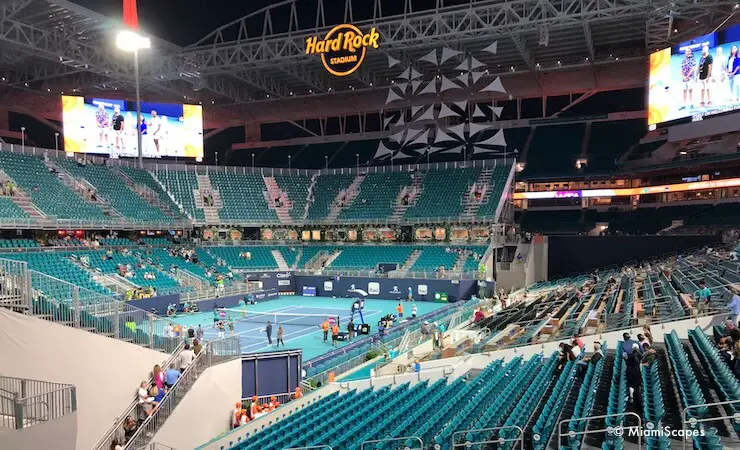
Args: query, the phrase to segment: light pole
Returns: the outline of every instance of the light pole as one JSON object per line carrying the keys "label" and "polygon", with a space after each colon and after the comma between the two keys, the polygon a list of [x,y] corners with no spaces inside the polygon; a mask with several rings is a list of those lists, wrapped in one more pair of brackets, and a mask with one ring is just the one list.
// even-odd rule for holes
{"label": "light pole", "polygon": [[252,167],[254,170],[255,166],[255,153],[252,153],[251,155],[252,163]]}
{"label": "light pole", "polygon": [[139,168],[143,168],[142,138],[141,129],[141,112],[140,81],[138,51],[141,49],[147,49],[151,47],[151,42],[149,38],[142,36],[131,30],[123,30],[117,35],[116,43],[119,49],[134,53],[134,71],[135,79],[136,101],[137,118],[136,119],[137,140],[138,162]]}
{"label": "light pole", "polygon": [[359,173],[359,155],[360,154],[356,153],[356,168],[358,175]]}
{"label": "light pole", "polygon": [[289,170],[292,169],[292,155],[288,155],[288,160]]}
{"label": "light pole", "polygon": [[22,150],[23,151],[25,151],[25,133],[26,127],[22,126],[21,129]]}
{"label": "light pole", "polygon": [[55,132],[55,149],[58,153],[59,149],[59,132]]}
{"label": "light pole", "polygon": [[325,169],[329,170],[328,169],[328,155],[325,155]]}

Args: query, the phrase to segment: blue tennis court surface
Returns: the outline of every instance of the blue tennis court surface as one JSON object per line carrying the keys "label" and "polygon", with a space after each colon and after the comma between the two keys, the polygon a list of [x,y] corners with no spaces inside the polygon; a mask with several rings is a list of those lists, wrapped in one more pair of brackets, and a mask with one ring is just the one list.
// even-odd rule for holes
{"label": "blue tennis court surface", "polygon": [[[351,307],[354,300],[350,298],[284,296],[278,299],[247,306],[247,312],[278,313],[279,322],[283,321],[285,349],[302,348],[304,361],[320,355],[332,349],[331,340],[323,342],[323,334],[317,325],[308,323],[314,321],[298,316],[292,318],[291,314],[340,317],[340,330],[345,331],[349,320]],[[226,311],[235,321],[234,333],[240,336],[243,353],[248,353],[275,350],[275,346],[269,347],[264,330],[266,323],[256,323],[252,321],[241,321],[241,310],[237,306]],[[376,332],[378,320],[384,315],[396,312],[397,300],[386,300],[366,299],[363,313],[366,323],[370,324],[372,333]],[[198,314],[177,316],[174,320],[185,327],[201,325],[205,331],[205,339],[210,340],[217,339],[218,333],[214,327],[212,311],[204,311]],[[418,316],[439,309],[443,304],[424,302],[417,302]],[[412,303],[404,302],[404,311],[406,316],[410,316]],[[276,341],[278,325],[273,325],[272,337],[274,345]],[[359,317],[355,315],[355,324],[360,324]],[[338,346],[346,345],[346,342],[339,342]],[[227,327],[226,336],[230,335]]]}

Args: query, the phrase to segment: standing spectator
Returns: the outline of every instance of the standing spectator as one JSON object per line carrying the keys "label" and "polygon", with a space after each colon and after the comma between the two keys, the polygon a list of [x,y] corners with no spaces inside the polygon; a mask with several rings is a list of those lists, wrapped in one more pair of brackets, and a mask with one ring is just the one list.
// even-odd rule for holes
{"label": "standing spectator", "polygon": [[164,374],[159,365],[155,365],[153,369],[153,378],[155,386],[159,389],[164,389]]}
{"label": "standing spectator", "polygon": [[194,353],[196,356],[199,355],[202,350],[202,346],[199,339],[194,339],[192,349]]}
{"label": "standing spectator", "polygon": [[740,327],[740,295],[738,295],[738,291],[734,288],[732,288],[733,295],[730,303],[728,306],[731,312],[732,318],[732,322],[735,327]]}
{"label": "standing spectator", "polygon": [[195,356],[193,351],[189,345],[185,345],[183,350],[181,351],[179,359],[180,363],[180,370],[183,374],[188,367],[193,361]]}
{"label": "standing spectator", "polygon": [[323,338],[324,342],[327,342],[328,338],[328,334],[330,327],[329,328],[329,323],[327,318],[325,318],[321,325],[321,328],[323,332]]}
{"label": "standing spectator", "polygon": [[165,386],[168,388],[172,388],[176,383],[180,376],[180,372],[175,368],[175,364],[173,362],[165,373]]}
{"label": "standing spectator", "polygon": [[124,436],[124,442],[128,442],[135,433],[137,429],[137,424],[133,417],[129,416],[125,420],[123,424]]}
{"label": "standing spectator", "polygon": [[576,376],[581,377],[585,376],[586,372],[587,372],[589,363],[595,365],[604,357],[603,353],[602,348],[600,343],[596,342],[594,344],[594,350],[592,354],[588,357],[586,357],[576,363]]}
{"label": "standing spectator", "polygon": [[272,332],[272,325],[269,320],[268,322],[267,320],[265,331],[267,337],[268,343],[268,345],[272,345],[272,336],[271,338]]}
{"label": "standing spectator", "polygon": [[236,428],[240,426],[241,417],[243,412],[243,407],[242,402],[236,402],[235,408],[232,412],[232,428]]}
{"label": "standing spectator", "polygon": [[643,328],[643,333],[642,333],[652,347],[653,341],[653,336],[649,325],[644,325]]}
{"label": "standing spectator", "polygon": [[585,344],[580,334],[576,334],[573,341],[573,345],[578,347],[582,352],[585,351]]}
{"label": "standing spectator", "polygon": [[637,337],[639,345],[639,350],[644,353],[648,350],[651,346],[650,342],[647,340],[643,334],[638,334]]}
{"label": "standing spectator", "polygon": [[697,313],[700,315],[708,311],[711,300],[711,290],[706,286],[706,282],[702,279],[699,284],[699,288],[694,295],[697,297]]}
{"label": "standing spectator", "polygon": [[331,330],[332,332],[332,347],[336,347],[338,339],[339,331],[339,327],[336,322],[335,322]]}
{"label": "standing spectator", "polygon": [[197,340],[201,342],[203,341],[204,333],[204,332],[200,324],[199,324],[197,329],[196,330],[196,336]]}
{"label": "standing spectator", "polygon": [[632,353],[634,348],[639,348],[639,343],[631,338],[630,333],[623,333],[623,341],[621,349],[622,356],[625,360]]}
{"label": "standing spectator", "polygon": [[348,340],[351,344],[354,334],[354,323],[352,318],[350,318],[350,319],[347,326],[348,338]]}
{"label": "standing spectator", "polygon": [[635,409],[637,411],[642,411],[639,407],[641,396],[640,388],[641,384],[641,380],[640,363],[642,359],[642,354],[639,350],[639,344],[635,342],[632,346],[632,352],[626,356],[626,379],[629,391],[628,395],[634,403]]}
{"label": "standing spectator", "polygon": [[416,318],[418,313],[418,309],[416,305],[415,304],[412,306],[411,313],[411,318],[414,319]]}
{"label": "standing spectator", "polygon": [[404,311],[403,304],[400,302],[399,302],[396,308],[397,314],[398,314],[398,318],[401,319],[403,318]]}
{"label": "standing spectator", "polygon": [[279,347],[282,343],[283,349],[285,346],[283,339],[284,335],[284,331],[282,325],[279,325],[277,332],[277,345],[275,346]]}

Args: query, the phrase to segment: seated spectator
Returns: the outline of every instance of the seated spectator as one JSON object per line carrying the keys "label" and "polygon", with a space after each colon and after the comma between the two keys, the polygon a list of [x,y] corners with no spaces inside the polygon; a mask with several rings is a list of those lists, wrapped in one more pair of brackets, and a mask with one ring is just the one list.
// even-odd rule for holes
{"label": "seated spectator", "polygon": [[245,409],[244,408],[241,412],[240,418],[238,426],[245,425],[250,421],[248,414],[248,411]]}
{"label": "seated spectator", "polygon": [[258,398],[255,394],[252,398],[250,406],[250,416],[251,414],[253,420],[258,418],[262,416],[264,413],[262,412],[262,408],[259,404],[258,402]]}
{"label": "seated spectator", "polygon": [[292,395],[293,400],[301,398],[303,395],[300,387],[296,387],[295,390],[295,391]]}

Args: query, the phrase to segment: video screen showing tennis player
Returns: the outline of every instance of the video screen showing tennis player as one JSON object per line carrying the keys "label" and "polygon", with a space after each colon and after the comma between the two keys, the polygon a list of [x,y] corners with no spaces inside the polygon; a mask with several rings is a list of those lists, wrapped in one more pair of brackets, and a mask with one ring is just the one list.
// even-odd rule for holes
{"label": "video screen showing tennis player", "polygon": [[130,101],[72,96],[63,96],[63,124],[65,152],[103,154],[115,157],[138,157],[137,125],[141,131],[142,139],[142,153],[145,158],[178,157],[203,158],[203,134],[202,107],[198,105],[173,104],[141,102],[142,117],[139,124],[136,119],[136,104]]}
{"label": "video screen showing tennis player", "polygon": [[740,24],[684,42],[676,46],[653,53],[650,58],[649,94],[648,101],[649,110],[647,122],[651,125],[691,117],[695,120],[699,120],[709,115],[740,109],[740,54],[738,50],[740,43]]}

